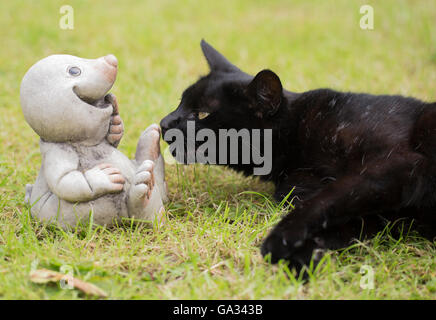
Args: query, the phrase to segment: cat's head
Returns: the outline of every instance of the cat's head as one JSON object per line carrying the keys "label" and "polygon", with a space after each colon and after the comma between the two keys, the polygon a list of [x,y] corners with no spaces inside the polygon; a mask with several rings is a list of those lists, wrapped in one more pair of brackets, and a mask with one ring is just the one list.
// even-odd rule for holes
{"label": "cat's head", "polygon": [[[200,78],[197,82],[190,86],[183,92],[180,104],[177,109],[162,119],[160,123],[164,139],[169,143],[173,142],[173,137],[166,137],[166,132],[171,129],[177,129],[184,133],[186,138],[188,123],[195,124],[195,131],[197,132],[202,129],[208,129],[217,133],[221,129],[266,129],[274,127],[274,121],[283,107],[285,99],[281,82],[278,76],[270,70],[262,70],[254,77],[242,71],[230,62],[221,54],[202,39],[201,47],[210,69],[209,74]],[[196,147],[202,144],[197,141]]]}
{"label": "cat's head", "polygon": [[174,128],[184,129],[188,120],[196,121],[196,128],[217,128],[228,129],[233,128],[237,129],[244,128],[263,128],[277,112],[282,104],[283,96],[283,89],[279,77],[273,72],[269,70],[262,70],[254,77],[242,71],[230,62],[221,54],[202,39],[201,48],[210,68],[210,73],[200,78],[197,82],[190,86],[184,91],[179,105],[176,110],[167,115],[160,123],[163,131]]}

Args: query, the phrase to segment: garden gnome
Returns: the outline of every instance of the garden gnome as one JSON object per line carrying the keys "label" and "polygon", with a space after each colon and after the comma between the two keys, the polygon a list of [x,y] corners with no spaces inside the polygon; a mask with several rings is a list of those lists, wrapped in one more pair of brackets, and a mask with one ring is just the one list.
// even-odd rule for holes
{"label": "garden gnome", "polygon": [[32,128],[40,137],[40,148],[42,156],[42,165],[35,183],[26,187],[26,200],[31,207],[32,215],[42,221],[59,223],[63,227],[74,226],[79,222],[88,223],[91,213],[93,222],[100,225],[111,226],[125,218],[132,218],[162,222],[164,214],[163,202],[167,199],[164,177],[164,164],[160,149],[160,127],[155,124],[148,127],[142,134],[137,145],[135,160],[130,160],[116,148],[123,134],[123,124],[118,113],[118,106],[115,96],[108,93],[115,81],[117,73],[117,59],[113,54],[96,59],[84,59],[69,55],[52,55],[39,61],[30,68],[22,80],[20,92],[21,105],[26,120]]}

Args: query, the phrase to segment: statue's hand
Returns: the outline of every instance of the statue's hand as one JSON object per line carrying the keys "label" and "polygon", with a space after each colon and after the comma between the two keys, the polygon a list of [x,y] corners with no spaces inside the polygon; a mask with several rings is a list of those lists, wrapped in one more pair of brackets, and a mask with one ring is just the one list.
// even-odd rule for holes
{"label": "statue's hand", "polygon": [[117,100],[115,96],[116,95],[110,94],[105,98],[112,104],[113,108],[113,113],[111,117],[111,120],[109,130],[107,135],[106,138],[109,143],[115,147],[117,147],[122,137],[124,132],[124,128],[122,120],[119,114]]}
{"label": "statue's hand", "polygon": [[91,188],[94,195],[98,196],[109,193],[117,193],[122,191],[124,186],[125,180],[120,171],[120,170],[107,163],[103,163],[85,172],[84,174]]}

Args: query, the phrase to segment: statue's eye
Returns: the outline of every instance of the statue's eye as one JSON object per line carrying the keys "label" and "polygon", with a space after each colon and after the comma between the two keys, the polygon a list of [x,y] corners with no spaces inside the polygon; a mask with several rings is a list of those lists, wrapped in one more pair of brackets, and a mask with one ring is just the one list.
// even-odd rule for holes
{"label": "statue's eye", "polygon": [[204,119],[210,115],[210,113],[206,112],[199,112],[198,115],[199,120],[200,120]]}
{"label": "statue's eye", "polygon": [[78,76],[82,73],[81,72],[80,68],[73,66],[74,67],[70,67],[68,70],[68,73],[73,76]]}

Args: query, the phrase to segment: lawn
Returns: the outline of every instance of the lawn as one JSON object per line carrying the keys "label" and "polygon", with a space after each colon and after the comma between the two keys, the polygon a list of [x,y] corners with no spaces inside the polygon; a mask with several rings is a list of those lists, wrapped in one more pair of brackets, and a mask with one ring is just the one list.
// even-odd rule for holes
{"label": "lawn", "polygon": [[[44,268],[56,271],[72,267],[74,276],[104,289],[110,299],[436,299],[436,245],[405,229],[401,238],[392,238],[388,229],[370,241],[358,241],[345,251],[328,253],[323,264],[311,272],[307,283],[283,264],[271,266],[262,259],[259,249],[262,240],[287,210],[272,200],[273,186],[235,173],[223,167],[195,165],[187,166],[173,164],[166,167],[171,201],[167,207],[169,218],[165,227],[155,231],[147,225],[127,225],[117,228],[80,228],[72,232],[65,232],[52,226],[44,226],[29,218],[29,211],[23,203],[25,184],[35,181],[41,161],[37,136],[24,121],[19,102],[19,84],[26,70],[37,60],[54,53],[67,53],[92,59],[113,52],[119,59],[118,78],[112,91],[117,95],[126,131],[119,149],[132,158],[140,132],[153,122],[157,122],[176,107],[184,89],[208,70],[198,45],[203,37],[247,73],[253,74],[264,68],[270,68],[280,75],[285,88],[298,92],[321,87],[330,87],[338,90],[409,95],[428,101],[436,101],[436,1],[421,0],[349,1],[301,0],[265,1],[242,0],[204,1],[67,1],[74,9],[74,30],[63,30],[59,27],[60,9],[65,1],[0,1],[0,164],[0,299],[74,299],[93,298],[78,291],[61,289],[57,284],[42,285],[31,283],[29,275],[32,268]],[[359,26],[361,4],[372,4],[374,11],[374,30],[362,30]],[[361,288],[362,272],[368,268],[373,271],[374,289]]]}

